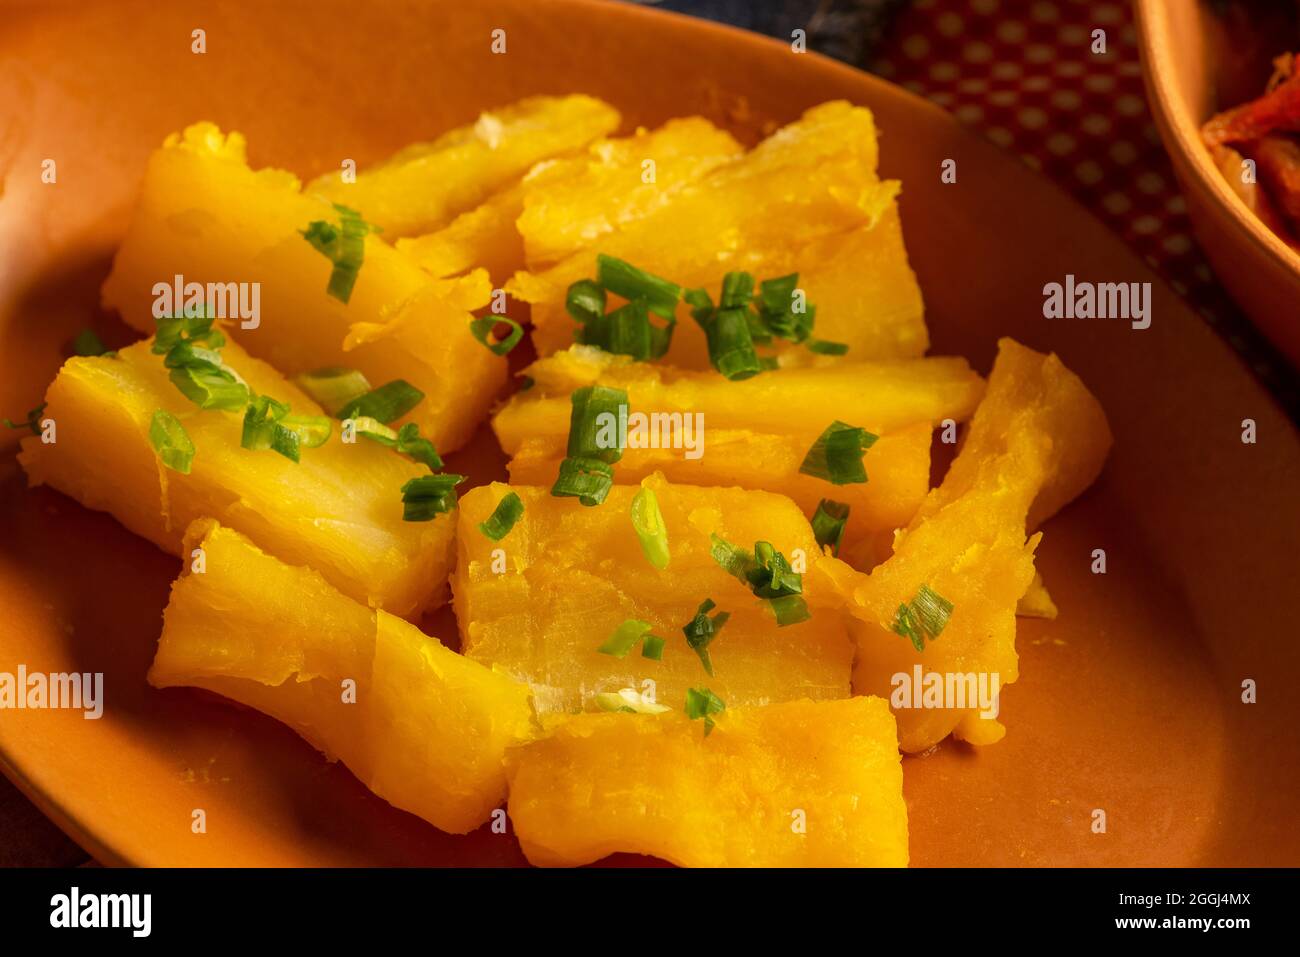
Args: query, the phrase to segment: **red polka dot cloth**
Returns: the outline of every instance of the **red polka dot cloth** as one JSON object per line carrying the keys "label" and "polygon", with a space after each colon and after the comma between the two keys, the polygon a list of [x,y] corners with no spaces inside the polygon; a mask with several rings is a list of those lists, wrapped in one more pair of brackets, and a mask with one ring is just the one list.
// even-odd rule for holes
{"label": "red polka dot cloth", "polygon": [[[1218,284],[1192,235],[1185,203],[1147,105],[1130,5],[1116,0],[917,0],[901,9],[865,65],[871,71],[931,100],[999,146],[1015,151],[1028,165],[1052,178],[1117,232],[1239,352],[1283,405],[1296,416],[1300,403],[1295,374],[1254,328]],[[1093,30],[1105,30],[1105,53],[1092,53]]]}

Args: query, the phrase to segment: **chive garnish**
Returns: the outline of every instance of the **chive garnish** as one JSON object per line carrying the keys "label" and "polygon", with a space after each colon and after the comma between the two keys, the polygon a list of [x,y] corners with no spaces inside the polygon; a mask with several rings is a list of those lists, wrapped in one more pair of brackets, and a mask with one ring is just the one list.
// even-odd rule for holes
{"label": "chive garnish", "polygon": [[558,497],[577,497],[584,506],[594,506],[603,502],[613,484],[613,464],[623,457],[624,438],[618,425],[620,409],[627,405],[627,395],[624,390],[596,385],[575,390],[571,396],[571,414],[566,457],[561,464],[551,494]]}
{"label": "chive garnish", "polygon": [[667,641],[664,638],[651,634],[644,635],[642,646],[642,656],[649,659],[657,661],[662,660],[664,649]]}
{"label": "chive garnish", "polygon": [[[473,319],[470,323],[471,335],[496,355],[503,356],[511,352],[522,339],[524,332],[522,324],[503,316],[490,316]],[[498,324],[507,324],[510,328],[509,334],[501,339],[492,338],[495,329]]]}
{"label": "chive garnish", "polygon": [[41,435],[40,419],[48,403],[42,403],[27,412],[25,419],[15,422],[6,417],[2,423],[8,428],[14,430],[29,429],[35,435]]}
{"label": "chive garnish", "polygon": [[183,474],[189,474],[195,454],[195,447],[179,419],[171,413],[161,409],[154,411],[151,419],[149,433],[150,442],[163,464],[168,468]]}
{"label": "chive garnish", "polygon": [[[600,254],[597,258],[597,280],[579,280],[570,286],[566,295],[566,310],[580,325],[575,334],[575,342],[597,347],[612,354],[628,355],[639,361],[662,358],[669,348],[675,326],[675,308],[682,291],[679,286],[613,257]],[[607,289],[629,300],[625,305],[606,314]],[[662,325],[654,324],[650,318],[651,312],[667,321]]]}
{"label": "chive garnish", "polygon": [[819,502],[811,521],[812,530],[819,547],[823,549],[828,545],[832,547],[832,555],[838,555],[850,510],[849,504],[829,499],[823,498]]}
{"label": "chive garnish", "polygon": [[509,533],[524,512],[524,505],[517,493],[511,491],[502,498],[488,519],[478,524],[479,531],[493,541],[499,541]]}
{"label": "chive garnish", "polygon": [[420,436],[418,424],[409,421],[397,431],[393,445],[397,452],[425,465],[432,471],[442,467],[443,463],[431,440]]}
{"label": "chive garnish", "polygon": [[[753,333],[747,308],[733,305],[716,308],[707,292],[701,288],[684,292],[684,298],[691,307],[692,316],[705,332],[710,361],[714,368],[730,381],[739,381],[762,372],[764,367],[755,351]],[[744,297],[744,278],[749,274],[728,273],[723,282],[723,301],[735,303]],[[752,276],[748,280],[752,287]]]}
{"label": "chive garnish", "polygon": [[404,380],[396,379],[349,401],[339,411],[336,417],[340,419],[363,417],[372,418],[382,423],[387,424],[401,417],[413,409],[424,397],[424,393]]}
{"label": "chive garnish", "polygon": [[73,340],[72,345],[73,355],[80,357],[117,357],[117,352],[109,349],[103,342],[93,329],[85,328]]}
{"label": "chive garnish", "polygon": [[406,521],[428,521],[453,510],[456,506],[455,486],[464,481],[466,476],[448,473],[441,473],[414,478],[408,481],[400,488],[404,507],[403,518]]}
{"label": "chive garnish", "polygon": [[666,319],[672,318],[683,289],[676,284],[653,275],[620,259],[603,254],[597,254],[597,283],[605,289],[618,295],[631,302],[643,301],[649,310]]}
{"label": "chive garnish", "polygon": [[934,641],[946,627],[954,607],[953,603],[931,589],[928,584],[923,584],[911,602],[900,604],[890,627],[896,633],[909,639],[918,653],[924,650],[926,640]]}
{"label": "chive garnish", "polygon": [[[649,623],[634,619],[627,619],[616,629],[597,650],[599,653],[609,655],[620,659],[626,657],[637,644],[652,638],[658,639],[655,648],[660,658],[662,655],[663,639],[651,634],[652,627]],[[646,654],[643,649],[643,657],[655,658],[654,654]]]}
{"label": "chive garnish", "polygon": [[[183,359],[188,358],[188,363],[171,369],[169,379],[181,392],[201,409],[228,411],[242,411],[249,401],[249,391],[246,385],[229,369],[202,356],[208,350],[195,350],[183,345],[177,347]],[[176,349],[168,357],[178,354]]]}
{"label": "chive garnish", "polygon": [[296,376],[295,383],[330,415],[334,415],[350,402],[370,392],[371,386],[364,374],[358,370],[341,367],[327,367]]}
{"label": "chive garnish", "polygon": [[704,718],[705,738],[710,734],[714,726],[713,715],[722,713],[725,709],[725,702],[707,688],[689,688],[686,694],[685,709],[687,717],[691,720]]}
{"label": "chive garnish", "polygon": [[308,229],[298,231],[316,250],[326,256],[333,264],[327,287],[326,293],[344,303],[348,303],[364,259],[365,237],[369,232],[380,232],[379,227],[366,223],[357,212],[336,202],[333,206],[340,218],[339,226],[320,220],[309,223]]}
{"label": "chive garnish", "polygon": [[637,536],[643,553],[648,562],[661,571],[669,565],[670,557],[667,531],[654,491],[647,487],[642,487],[632,499],[630,512],[632,525]]}
{"label": "chive garnish", "polygon": [[291,415],[289,406],[268,396],[254,396],[245,410],[241,439],[241,447],[252,450],[272,450],[295,462],[300,462],[300,447],[318,447],[327,440],[331,432],[330,420],[323,416]]}
{"label": "chive garnish", "polygon": [[868,449],[875,443],[878,437],[863,428],[851,426],[836,420],[822,432],[808,452],[799,469],[801,473],[826,480],[836,485],[864,483],[869,480],[863,464],[863,457]]}
{"label": "chive garnish", "polygon": [[730,613],[725,611],[719,612],[711,618],[707,614],[717,606],[711,599],[706,599],[699,607],[694,617],[682,629],[689,646],[697,654],[707,674],[713,676],[713,669],[708,650],[708,646],[718,634],[729,619]]}
{"label": "chive garnish", "polygon": [[712,547],[711,554],[717,564],[751,590],[754,595],[769,602],[779,626],[794,624],[810,617],[802,597],[802,575],[793,571],[787,559],[767,541],[757,541],[752,553],[728,542],[716,534],[711,535]]}
{"label": "chive garnish", "polygon": [[670,709],[649,699],[634,689],[629,688],[614,692],[602,692],[594,695],[594,702],[603,711],[619,713],[654,714],[666,713]]}

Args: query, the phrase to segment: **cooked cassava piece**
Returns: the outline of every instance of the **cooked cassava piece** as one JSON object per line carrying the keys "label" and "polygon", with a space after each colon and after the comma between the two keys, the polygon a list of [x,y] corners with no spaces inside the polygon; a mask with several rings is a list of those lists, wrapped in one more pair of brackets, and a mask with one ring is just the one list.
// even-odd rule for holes
{"label": "cooked cassava piece", "polygon": [[586,714],[560,719],[550,735],[509,751],[509,814],[521,845],[532,864],[553,866],[587,864],[619,851],[651,855],[685,866],[717,867],[860,866],[905,866],[908,860],[907,816],[893,719],[884,700],[859,697],[840,701],[797,701],[724,711],[706,738],[700,721],[689,721],[684,714]]}
{"label": "cooked cassava piece", "polygon": [[[376,387],[400,377],[426,394],[409,416],[442,452],[462,446],[494,402],[506,377],[506,361],[482,346],[470,332],[471,311],[489,304],[491,285],[481,270],[455,281],[436,281],[375,234],[364,236],[364,255],[346,302],[330,293],[335,266],[302,235],[314,221],[339,225],[341,214],[325,200],[300,192],[298,180],[290,173],[273,169],[251,170],[246,162],[244,137],[234,131],[225,136],[211,123],[199,123],[172,137],[149,160],[136,209],[103,291],[104,302],[138,330],[153,333],[156,315],[181,315],[182,303],[159,299],[160,287],[174,287],[177,278],[202,285],[206,303],[221,318],[240,319],[232,307],[242,292],[248,305],[256,288],[260,310],[255,328],[251,319],[229,323],[225,330],[248,350],[290,376],[326,367],[356,367]],[[209,302],[208,283],[229,287],[219,302]]]}
{"label": "cooked cassava piece", "polygon": [[[454,515],[419,523],[403,522],[402,484],[428,470],[372,441],[343,444],[337,422],[324,446],[304,449],[297,464],[271,450],[253,451],[241,447],[241,414],[199,409],[171,383],[163,357],[151,353],[151,339],[120,350],[117,357],[69,358],[47,392],[45,416],[56,421],[57,441],[46,445],[38,436],[25,439],[19,459],[32,485],[48,484],[91,508],[109,512],[127,528],[175,554],[182,554],[182,536],[191,520],[212,515],[289,564],[313,566],[335,587],[357,600],[406,617],[444,601],[453,548]],[[250,357],[233,341],[224,346],[222,358],[257,393],[288,403],[295,414],[321,415],[320,408],[267,364]],[[151,420],[157,409],[178,417],[196,448],[189,475],[164,467],[150,442]]]}
{"label": "cooked cassava piece", "polygon": [[505,795],[504,749],[531,735],[531,714],[526,687],[453,652],[400,618],[367,608],[342,595],[311,569],[287,565],[264,553],[243,536],[210,520],[199,520],[187,532],[186,546],[203,549],[203,567],[184,574],[173,584],[156,656],[147,678],[154,687],[195,686],[231,698],[286,723],[332,760],[340,760],[377,795],[451,833],[466,833],[486,821]]}
{"label": "cooked cassava piece", "polygon": [[[895,208],[898,182],[878,180],[875,125],[870,111],[838,101],[817,106],[737,160],[720,165],[647,214],[613,229],[553,265],[516,275],[506,289],[531,305],[538,353],[546,355],[572,343],[575,323],[563,306],[571,283],[594,276],[596,252],[615,256],[686,287],[702,287],[714,294],[727,271],[746,270],[763,279],[798,272],[809,302],[819,303],[816,333],[820,338],[848,344],[852,358],[921,356],[928,343],[920,294],[903,246]],[[706,368],[709,362],[703,333],[680,308],[680,319],[666,362],[686,368]],[[531,232],[534,246],[550,239],[541,213]],[[553,226],[556,241],[568,234],[566,223]]]}
{"label": "cooked cassava piece", "polygon": [[615,108],[584,94],[559,97],[537,95],[482,114],[474,123],[453,129],[430,142],[409,145],[385,161],[356,173],[355,182],[345,182],[339,170],[325,174],[308,184],[307,191],[351,207],[394,237],[431,232],[448,224],[456,215],[472,208],[543,159],[577,150],[614,130],[621,120]]}
{"label": "cooked cassava piece", "polygon": [[[626,390],[630,413],[645,413],[648,427],[641,442],[661,447],[627,448],[614,474],[615,482],[633,483],[658,470],[674,482],[762,489],[790,496],[808,516],[826,496],[851,505],[845,540],[907,525],[930,487],[930,427],[946,418],[968,419],[983,390],[982,380],[960,359],[935,358],[865,362],[819,360],[819,366],[778,369],[734,383],[713,372],[684,372],[614,356],[586,346],[576,346],[536,362],[526,371],[535,385],[513,397],[492,422],[500,443],[511,456],[511,481],[526,485],[552,482],[565,453],[569,416],[569,393],[594,382]],[[867,428],[880,436],[863,460],[870,481],[836,486],[799,471],[805,456],[823,430],[836,419]],[[682,426],[702,421],[704,429],[689,433],[698,446],[693,452],[661,438],[666,425],[672,435],[685,435]]]}
{"label": "cooked cassava piece", "polygon": [[597,141],[579,155],[542,161],[516,182],[498,192],[436,232],[397,241],[397,247],[434,275],[447,277],[481,265],[501,285],[528,262],[533,269],[589,245],[599,237],[661,207],[682,188],[742,152],[739,143],[701,117],[674,120],[652,131],[641,130],[629,137]]}
{"label": "cooked cassava piece", "polygon": [[[531,684],[539,713],[590,707],[598,693],[653,687],[656,702],[680,710],[688,688],[706,684],[731,707],[802,698],[839,698],[848,695],[852,648],[838,610],[819,611],[811,620],[779,628],[771,607],[720,567],[711,555],[713,533],[748,550],[766,540],[793,563],[798,549],[810,567],[821,559],[807,520],[788,498],[764,492],[671,485],[656,475],[642,484],[654,492],[666,528],[670,561],[660,571],[645,558],[629,513],[637,487],[616,486],[601,505],[587,508],[574,499],[552,497],[548,488],[494,484],[474,489],[461,497],[458,522],[458,558],[453,590],[464,655],[497,666]],[[627,620],[645,621],[653,634],[667,641],[660,661],[644,657],[639,649],[619,659],[597,649]],[[710,678],[682,632],[708,598],[731,617],[707,647],[714,673]],[[493,542],[479,528],[511,490],[523,500],[524,512],[506,537]]]}
{"label": "cooked cassava piece", "polygon": [[[1103,411],[1079,379],[1054,355],[1045,356],[1003,338],[984,399],[977,409],[964,444],[940,487],[932,491],[909,527],[897,537],[893,555],[866,575],[833,558],[817,562],[811,577],[839,589],[856,621],[852,628],[858,649],[854,672],[854,693],[890,696],[895,675],[914,675],[914,668],[944,677],[957,674],[996,675],[1001,688],[1016,680],[1015,619],[1017,604],[1035,579],[1033,555],[1042,533],[1026,537],[1026,530],[1080,493],[1099,473],[1112,440]],[[980,745],[1001,739],[1005,728],[978,707],[896,708],[901,746],[905,752],[921,752],[951,734]],[[915,602],[923,585],[952,603],[949,619],[932,641],[920,636],[923,651],[894,630],[901,604]]]}

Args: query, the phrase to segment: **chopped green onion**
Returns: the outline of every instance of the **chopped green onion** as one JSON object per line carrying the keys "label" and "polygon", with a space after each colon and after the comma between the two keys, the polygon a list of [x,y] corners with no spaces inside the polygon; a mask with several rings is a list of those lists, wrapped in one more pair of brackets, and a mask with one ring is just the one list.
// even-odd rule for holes
{"label": "chopped green onion", "polygon": [[[242,411],[249,402],[249,389],[231,370],[196,355],[191,364],[183,365],[172,369],[169,377],[171,382],[188,398],[201,408],[228,411]],[[185,345],[180,348],[186,353],[192,352],[192,347]]]}
{"label": "chopped green onion", "polygon": [[643,301],[633,301],[609,313],[595,318],[576,330],[575,339],[578,343],[593,346],[612,354],[627,355],[639,361],[662,358],[670,346],[676,320],[670,317],[663,326],[654,325],[650,319],[650,311]]}
{"label": "chopped green onion", "polygon": [[333,264],[327,287],[326,293],[344,303],[348,303],[364,259],[365,247],[365,237],[371,232],[378,232],[379,228],[365,222],[357,212],[336,202],[334,208],[340,216],[340,226],[324,221],[312,221],[300,234],[319,252],[326,256]]}
{"label": "chopped green onion", "polygon": [[643,301],[650,311],[664,318],[672,318],[683,289],[678,285],[644,271],[620,259],[603,254],[597,254],[597,285],[630,301]]}
{"label": "chopped green onion", "polygon": [[740,271],[738,272],[728,272],[724,277],[721,288],[719,308],[724,310],[733,309],[743,309],[749,306],[753,299],[754,281],[753,277],[749,272]]}
{"label": "chopped green onion", "polygon": [[372,418],[386,424],[400,418],[416,406],[424,397],[424,393],[404,380],[396,379],[349,401],[337,412],[337,417],[341,419],[355,418],[359,416]]}
{"label": "chopped green onion", "polygon": [[804,344],[808,350],[816,354],[836,356],[846,355],[849,350],[848,344],[812,338],[808,338]]}
{"label": "chopped green onion", "polygon": [[954,607],[953,603],[931,589],[927,584],[923,584],[911,604],[912,611],[923,629],[933,638],[939,636],[947,625]]}
{"label": "chopped green onion", "polygon": [[768,542],[756,542],[753,554],[713,534],[711,554],[720,567],[747,586],[756,597],[770,602],[779,627],[809,619],[810,615],[802,599],[802,575],[793,571],[787,559]]}
{"label": "chopped green onion", "polygon": [[149,434],[150,442],[163,464],[168,468],[183,474],[189,474],[195,454],[195,447],[179,419],[169,412],[159,409],[154,412],[151,419]]}
{"label": "chopped green onion", "polygon": [[357,416],[344,420],[345,427],[348,421],[353,422],[353,434],[362,436],[390,447],[395,447],[397,443],[398,432],[375,419],[367,416]]}
{"label": "chopped green onion", "polygon": [[768,604],[776,619],[778,627],[784,627],[802,622],[811,619],[811,614],[804,599],[799,595],[787,595],[769,599]]}
{"label": "chopped green onion", "polygon": [[161,317],[156,320],[157,328],[151,350],[156,355],[165,355],[180,343],[201,346],[211,350],[217,350],[224,346],[226,341],[224,335],[218,330],[213,328],[214,318],[208,315],[206,309],[199,307],[179,315]]}
{"label": "chopped green onion", "polygon": [[648,622],[632,619],[624,621],[597,650],[600,653],[623,659],[639,643],[649,635],[652,627]]}
{"label": "chopped green onion", "polygon": [[323,445],[328,439],[332,431],[331,421],[326,416],[312,416],[297,414],[290,414],[283,417],[280,421],[281,427],[296,434],[300,445],[307,448],[314,448]]}
{"label": "chopped green onion", "polygon": [[455,486],[464,481],[465,476],[448,473],[440,473],[411,479],[402,486],[401,491],[404,508],[403,519],[407,521],[428,521],[453,510],[456,506]]}
{"label": "chopped green onion", "polygon": [[272,449],[295,462],[299,461],[298,435],[282,427],[278,421],[289,413],[289,405],[263,395],[254,397],[248,404],[244,415],[240,446],[250,450],[261,450]]}
{"label": "chopped green onion", "polygon": [[631,521],[645,557],[655,568],[662,570],[668,566],[670,558],[667,530],[654,491],[647,487],[642,487],[633,498],[631,506]]}
{"label": "chopped green onion", "polygon": [[409,421],[401,427],[397,433],[395,445],[397,452],[427,466],[431,471],[443,467],[443,462],[431,440],[420,436],[418,424]]}
{"label": "chopped green onion", "polygon": [[723,306],[717,309],[704,289],[689,289],[683,296],[691,307],[692,316],[705,332],[710,360],[714,368],[730,381],[739,381],[753,376],[763,370],[763,365],[754,348],[754,338],[748,311],[744,304],[748,302],[748,291],[752,291],[752,278],[746,273],[733,273],[726,274],[723,281]]}
{"label": "chopped green onion", "polygon": [[924,650],[924,634],[911,609],[906,603],[899,605],[891,625],[891,630],[900,635],[909,639],[919,653]]}
{"label": "chopped green onion", "polygon": [[330,415],[335,415],[350,402],[370,392],[371,386],[364,374],[358,370],[339,367],[326,367],[297,376],[295,382],[301,388]]}
{"label": "chopped green onion", "polygon": [[760,285],[760,293],[758,301],[758,319],[771,335],[796,343],[801,343],[808,339],[815,321],[815,307],[808,304],[802,312],[795,312],[793,306],[794,295],[798,285],[798,273],[763,281]]}
{"label": "chopped green onion", "polygon": [[622,458],[625,437],[622,433],[620,411],[626,408],[627,394],[624,390],[596,385],[575,390],[571,396],[571,414],[566,457],[561,463],[558,476],[550,494],[559,497],[578,497],[583,506],[594,506],[604,501],[613,483],[613,464]]}
{"label": "chopped green onion", "polygon": [[[503,316],[489,316],[473,319],[470,323],[470,331],[478,341],[496,355],[503,356],[512,351],[524,335],[523,327],[518,322]],[[500,340],[493,339],[492,336],[498,323],[509,324],[511,330],[509,334]]]}
{"label": "chopped green onion", "polygon": [[900,605],[890,626],[894,632],[909,639],[918,653],[924,650],[926,640],[934,641],[946,627],[954,607],[953,603],[930,588],[928,584],[923,584],[911,602]]}
{"label": "chopped green onion", "polygon": [[690,720],[704,718],[705,738],[710,734],[714,726],[713,715],[722,713],[725,709],[725,702],[707,688],[689,688],[686,694],[685,711]]}
{"label": "chopped green onion", "polygon": [[3,424],[8,428],[13,430],[28,429],[35,435],[41,435],[40,419],[48,403],[43,403],[28,411],[25,419],[15,423],[7,417],[3,419]]}
{"label": "chopped green onion", "polygon": [[878,437],[865,429],[848,425],[837,420],[827,427],[809,450],[799,469],[801,473],[826,480],[836,485],[864,483],[869,480],[863,464],[863,457]]}
{"label": "chopped green onion", "polygon": [[648,634],[643,638],[642,651],[642,656],[649,659],[658,661],[662,659],[666,641],[664,638],[652,634]]}
{"label": "chopped green onion", "polygon": [[598,460],[582,458],[566,458],[561,462],[557,478],[551,489],[551,495],[557,497],[577,497],[583,506],[595,506],[603,503],[613,485],[613,468]]}
{"label": "chopped green onion", "polygon": [[713,676],[713,668],[707,648],[729,619],[730,612],[718,612],[711,620],[707,614],[717,605],[710,599],[706,599],[699,607],[694,617],[682,629],[688,644],[696,653],[707,673]]}
{"label": "chopped green onion", "polygon": [[572,318],[585,325],[590,325],[604,317],[606,304],[606,291],[599,284],[589,279],[582,279],[571,284],[566,295],[566,309]]}
{"label": "chopped green onion", "polygon": [[656,714],[668,712],[670,709],[651,700],[634,689],[629,688],[614,692],[602,692],[595,695],[594,700],[597,706],[603,711],[619,713]]}
{"label": "chopped green onion", "polygon": [[85,328],[73,339],[72,346],[74,355],[81,357],[117,357],[117,351],[109,350],[93,329]]}
{"label": "chopped green onion", "polygon": [[493,541],[499,541],[509,533],[524,512],[524,504],[516,492],[511,491],[502,498],[488,519],[478,525],[479,530],[487,537]]}
{"label": "chopped green onion", "polygon": [[850,509],[848,504],[829,499],[823,498],[819,502],[811,521],[812,530],[819,547],[824,549],[827,545],[831,546],[833,555],[838,555],[841,545]]}

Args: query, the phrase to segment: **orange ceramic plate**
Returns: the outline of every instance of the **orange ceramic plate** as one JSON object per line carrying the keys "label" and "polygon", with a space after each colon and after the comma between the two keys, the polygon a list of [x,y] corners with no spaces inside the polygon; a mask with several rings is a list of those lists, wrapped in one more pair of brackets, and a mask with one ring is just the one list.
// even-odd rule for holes
{"label": "orange ceramic plate", "polygon": [[[363,164],[525,94],[582,91],[610,100],[633,126],[698,112],[750,139],[821,101],[841,96],[872,107],[883,132],[883,172],[904,179],[902,206],[908,246],[925,293],[936,353],[962,353],[987,370],[999,334],[1060,354],[1105,404],[1117,441],[1099,484],[1047,526],[1039,564],[1061,612],[1058,622],[1021,621],[1022,679],[1002,697],[1006,740],[979,751],[951,742],[904,765],[913,861],[916,865],[1293,864],[1300,862],[1297,649],[1287,605],[1299,592],[1300,447],[1292,427],[1233,355],[1101,224],[1012,158],[966,133],[935,107],[861,73],[772,41],[686,19],[605,2],[192,4],[116,3],[7,11],[0,41],[1,167],[0,232],[0,407],[21,414],[45,388],[70,337],[96,313],[97,296],[148,154],[167,133],[201,117],[247,133],[255,161],[313,175],[351,157]],[[190,690],[152,691],[145,682],[176,560],[50,490],[25,491],[7,437],[0,523],[0,670],[104,671],[107,706],[98,722],[68,711],[0,712],[0,749],[8,775],[101,861],[164,865],[513,864],[523,860],[510,835],[447,836],[384,803],[273,720]],[[1042,286],[1070,274],[1097,281],[1155,282],[1152,327],[1137,332],[1124,322],[1043,319]],[[502,467],[490,437],[451,465],[484,478]],[[58,184],[40,183],[42,159],[57,159]],[[1090,574],[1093,548],[1107,550],[1107,575]],[[507,54],[490,53],[490,32],[507,30]],[[1242,419],[1257,421],[1258,444],[1240,442]],[[1258,681],[1259,704],[1242,704],[1241,683]],[[940,182],[940,163],[957,159],[957,184]],[[206,29],[207,54],[191,53],[191,30]],[[207,834],[191,833],[193,809],[206,811]],[[1107,812],[1106,834],[1092,832],[1094,808]],[[425,626],[451,636],[447,617]]]}

